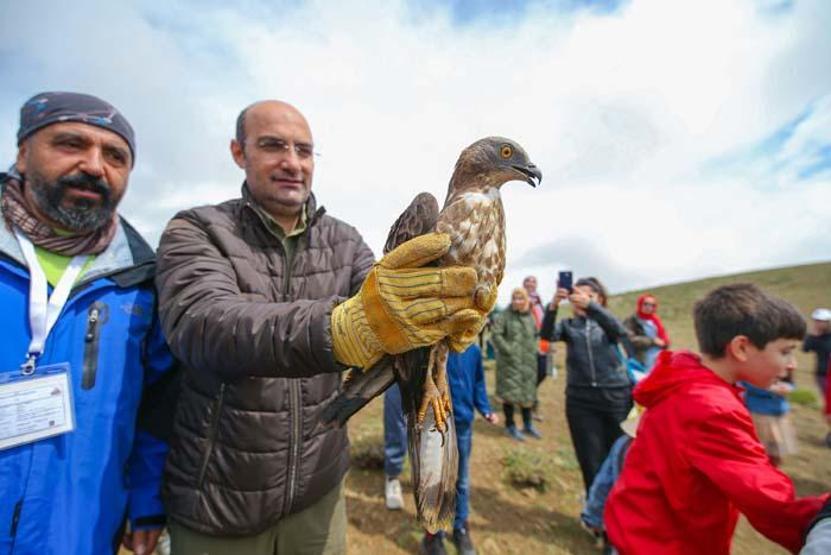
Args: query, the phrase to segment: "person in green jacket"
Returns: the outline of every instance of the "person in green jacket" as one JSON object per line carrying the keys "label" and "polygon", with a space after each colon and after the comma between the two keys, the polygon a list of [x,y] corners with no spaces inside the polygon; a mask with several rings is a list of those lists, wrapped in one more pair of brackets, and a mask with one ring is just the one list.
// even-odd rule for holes
{"label": "person in green jacket", "polygon": [[[541,435],[533,424],[531,410],[536,398],[537,360],[537,333],[534,320],[529,310],[529,299],[527,291],[522,288],[515,288],[512,293],[511,305],[497,317],[492,333],[492,340],[497,352],[496,394],[503,402],[507,434],[518,441],[524,441],[524,436],[529,435],[534,438],[541,439]],[[514,423],[514,406],[518,406],[521,410],[524,428],[521,432]]]}

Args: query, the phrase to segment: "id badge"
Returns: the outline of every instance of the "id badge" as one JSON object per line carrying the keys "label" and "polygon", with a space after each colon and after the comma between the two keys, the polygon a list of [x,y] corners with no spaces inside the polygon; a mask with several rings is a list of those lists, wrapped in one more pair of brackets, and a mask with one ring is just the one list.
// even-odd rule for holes
{"label": "id badge", "polygon": [[68,362],[36,367],[32,375],[24,375],[19,369],[9,373],[0,374],[0,450],[30,443],[46,438],[72,431],[75,427]]}

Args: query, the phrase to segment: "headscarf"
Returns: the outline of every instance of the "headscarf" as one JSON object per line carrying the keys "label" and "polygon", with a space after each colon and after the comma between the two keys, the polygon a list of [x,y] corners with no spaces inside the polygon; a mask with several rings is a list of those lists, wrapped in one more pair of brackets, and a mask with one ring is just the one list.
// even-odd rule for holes
{"label": "headscarf", "polygon": [[[664,341],[667,348],[670,344],[670,340],[660,318],[657,314],[657,308],[658,306],[656,298],[652,295],[647,293],[640,296],[637,301],[637,316],[642,320],[651,321],[656,327],[658,337]],[[651,299],[655,305],[652,314],[643,313],[643,303],[650,299]]]}
{"label": "headscarf", "polygon": [[57,123],[72,122],[79,122],[109,130],[119,135],[129,144],[133,165],[135,161],[136,150],[134,132],[126,118],[112,105],[94,96],[80,93],[55,91],[39,93],[25,102],[20,111],[20,123],[17,135],[18,146],[28,137],[44,127]]}

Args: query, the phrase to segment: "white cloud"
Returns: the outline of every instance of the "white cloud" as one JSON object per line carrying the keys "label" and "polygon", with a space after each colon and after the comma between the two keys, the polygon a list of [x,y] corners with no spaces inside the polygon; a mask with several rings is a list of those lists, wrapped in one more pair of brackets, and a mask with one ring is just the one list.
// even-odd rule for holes
{"label": "white cloud", "polygon": [[[139,8],[86,0],[67,7],[58,2],[5,3],[0,9],[3,21],[14,22],[0,40],[0,52],[13,56],[0,65],[2,82],[15,84],[2,94],[0,156],[12,160],[15,109],[29,95],[46,88],[77,88],[108,98],[128,115],[139,133],[139,159],[123,209],[153,241],[175,210],[236,196],[242,176],[227,153],[237,111],[253,100],[273,96],[295,103],[310,119],[322,157],[318,160],[314,190],[329,212],[356,225],[378,253],[390,224],[416,193],[426,189],[441,199],[458,151],[481,136],[499,134],[518,140],[544,171],[544,183],[537,191],[515,182],[503,188],[509,235],[509,266],[501,298],[527,273],[539,273],[542,293],[550,293],[558,266],[608,278],[613,289],[629,288],[710,274],[822,258],[831,246],[826,219],[831,193],[827,179],[771,191],[760,188],[749,177],[704,174],[698,169],[709,160],[760,140],[831,89],[830,3],[808,0],[771,16],[752,2],[634,0],[616,15],[554,12],[537,4],[512,25],[474,24],[458,27],[443,9],[414,13],[401,2],[325,2],[318,0],[284,9],[250,1],[240,9],[203,3],[172,9],[149,3]],[[824,130],[807,125],[796,149]],[[572,260],[545,259],[545,246]]]}

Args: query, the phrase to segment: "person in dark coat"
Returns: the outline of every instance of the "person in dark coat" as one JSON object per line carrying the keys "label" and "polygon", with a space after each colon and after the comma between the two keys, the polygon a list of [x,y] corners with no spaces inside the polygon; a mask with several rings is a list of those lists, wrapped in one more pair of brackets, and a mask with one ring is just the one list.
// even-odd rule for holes
{"label": "person in dark coat", "polygon": [[[577,281],[572,292],[560,287],[547,309],[541,332],[542,336],[552,341],[563,341],[567,344],[566,366],[567,370],[566,415],[572,440],[580,466],[587,495],[595,476],[614,443],[622,433],[619,425],[627,416],[632,406],[631,393],[632,388],[618,344],[627,341],[627,332],[623,326],[606,307],[607,295],[604,286],[595,278],[588,277]],[[571,302],[575,316],[557,321],[559,303],[566,299]]]}
{"label": "person in dark coat", "polygon": [[[391,269],[374,263],[372,252],[354,227],[325,213],[311,191],[314,162],[313,135],[306,119],[295,107],[280,101],[259,101],[241,112],[230,153],[245,175],[241,198],[179,212],[170,222],[160,240],[157,279],[160,319],[170,348],[183,365],[183,380],[166,464],[164,494],[170,522],[172,550],[179,555],[210,553],[344,553],[346,548],[346,514],[343,482],[349,463],[347,429],[321,425],[322,412],[341,390],[341,371],[348,366],[365,368],[384,354],[433,344],[437,325],[449,330],[447,319],[424,323],[411,319],[421,303],[435,301],[435,282],[449,285],[437,295],[443,305],[448,296],[457,297],[440,311],[450,317],[473,304],[472,284],[477,273],[469,267],[415,268],[407,266],[445,253],[450,244],[428,234],[406,242],[391,252],[401,265]],[[405,280],[406,297],[386,287],[383,278]],[[395,346],[377,330],[393,331],[398,342]]]}

